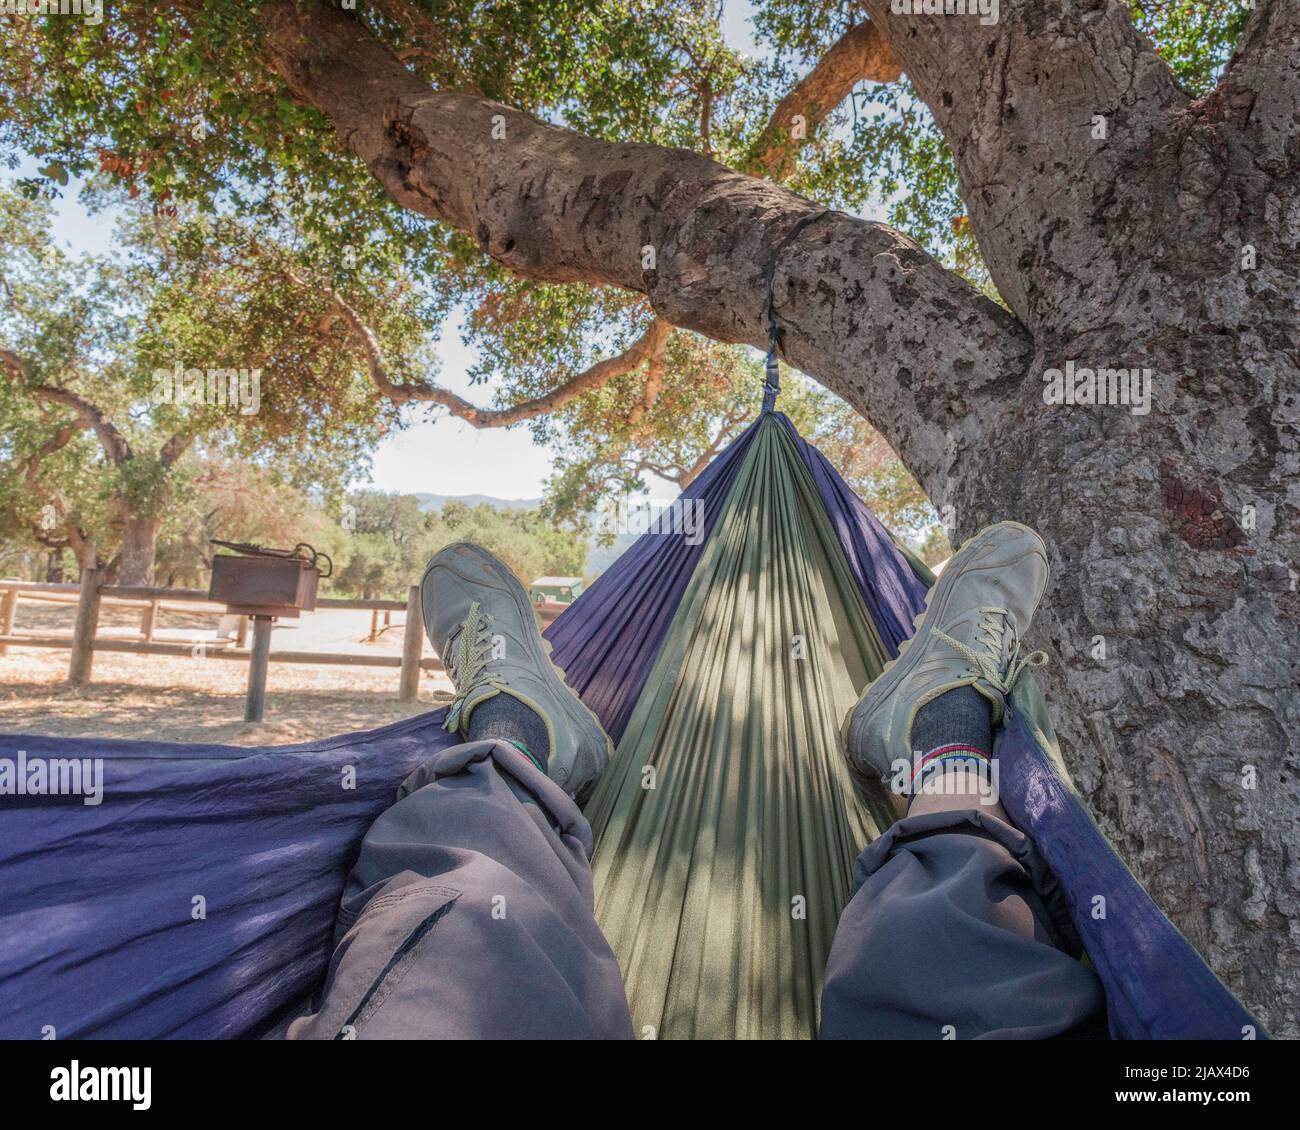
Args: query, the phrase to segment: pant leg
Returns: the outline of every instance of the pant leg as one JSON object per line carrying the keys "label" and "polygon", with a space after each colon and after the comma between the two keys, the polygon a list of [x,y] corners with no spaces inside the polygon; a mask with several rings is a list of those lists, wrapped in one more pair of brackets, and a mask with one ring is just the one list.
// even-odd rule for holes
{"label": "pant leg", "polygon": [[1025,835],[1013,827],[980,811],[930,813],[900,821],[861,854],[855,867],[855,892],[841,918],[828,962],[822,996],[821,1038],[930,1039],[1011,1038],[1036,1039],[1083,1034],[1103,1035],[1104,994],[1094,972],[1078,960],[1081,950],[1050,873]]}
{"label": "pant leg", "polygon": [[335,933],[335,949],[317,1011],[293,1021],[287,1038],[631,1038],[632,1028],[619,966],[593,918],[594,901],[589,859],[593,843],[589,826],[572,799],[509,744],[481,740],[438,751],[402,784],[397,803],[374,821],[347,882]]}

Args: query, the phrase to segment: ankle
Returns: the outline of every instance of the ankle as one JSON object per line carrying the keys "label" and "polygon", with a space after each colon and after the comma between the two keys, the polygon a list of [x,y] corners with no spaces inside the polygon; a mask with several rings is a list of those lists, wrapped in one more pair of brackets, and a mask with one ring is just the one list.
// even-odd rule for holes
{"label": "ankle", "polygon": [[960,746],[987,757],[991,754],[993,722],[991,705],[988,699],[972,685],[964,685],[944,692],[923,705],[917,712],[911,727],[910,747],[924,754],[950,746]]}
{"label": "ankle", "polygon": [[960,762],[943,764],[923,781],[910,799],[907,813],[909,817],[941,812],[974,810],[1009,824],[1013,822],[1000,802],[997,782],[996,763],[989,763],[987,768]]}
{"label": "ankle", "polygon": [[534,710],[512,694],[501,692],[479,703],[472,711],[466,731],[467,739],[473,741],[494,739],[507,742],[521,751],[542,771],[546,771],[551,751],[548,729],[545,720]]}

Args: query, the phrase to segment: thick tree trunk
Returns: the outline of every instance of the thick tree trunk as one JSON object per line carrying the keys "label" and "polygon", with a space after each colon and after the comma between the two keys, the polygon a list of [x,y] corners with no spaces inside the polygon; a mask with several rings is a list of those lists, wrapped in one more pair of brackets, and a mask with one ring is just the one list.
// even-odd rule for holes
{"label": "thick tree trunk", "polygon": [[[1112,838],[1151,893],[1217,969],[1279,1034],[1300,1035],[1300,900],[1296,884],[1300,826],[1297,563],[1300,559],[1300,185],[1294,91],[1300,84],[1295,18],[1284,28],[1281,4],[1263,6],[1248,39],[1277,58],[1242,57],[1215,93],[1193,104],[1130,23],[1124,6],[1095,0],[1004,8],[1002,27],[976,30],[953,20],[891,21],[886,0],[867,2],[953,146],[975,230],[999,287],[1035,335],[1034,378],[967,452],[950,498],[962,537],[995,518],[1016,517],[1042,530],[1052,546],[1056,576],[1036,629],[1060,660],[1046,675],[1069,765]],[[1072,360],[1079,366],[1150,369],[1154,396],[1149,416],[1122,407],[1044,405],[1041,375]],[[1242,76],[1263,71],[1274,95],[1267,106]],[[1277,129],[1278,102],[1285,102],[1290,136]]]}
{"label": "thick tree trunk", "polygon": [[1300,804],[1296,735],[1300,730],[1296,643],[1300,620],[1295,564],[1300,558],[1296,513],[1296,400],[1260,391],[1296,385],[1295,362],[1260,352],[1258,341],[1219,328],[1192,314],[1181,338],[1173,332],[1158,346],[1143,333],[1084,335],[1063,345],[1067,355],[1094,362],[1123,349],[1172,379],[1150,417],[1132,417],[1123,407],[1055,407],[1027,402],[991,428],[985,445],[970,453],[953,496],[963,536],[997,518],[1016,517],[1043,531],[1052,550],[1053,585],[1036,622],[1035,640],[1056,659],[1044,673],[1052,714],[1077,783],[1113,841],[1152,895],[1212,964],[1278,1034],[1295,1036],[1300,918],[1296,866]]}
{"label": "thick tree trunk", "polygon": [[[837,214],[811,224],[783,254],[775,276],[784,356],[856,406],[883,433],[965,538],[989,521],[1013,517],[1039,528],[1051,546],[1055,580],[1033,634],[1057,656],[1046,677],[1068,760],[1100,819],[1148,889],[1226,979],[1278,1034],[1300,1035],[1300,871],[1296,570],[1300,555],[1300,201],[1300,145],[1296,141],[1300,5],[1261,0],[1240,57],[1214,95],[1193,104],[1115,0],[1022,0],[988,28],[971,19],[894,17],[888,0],[865,0],[891,48],[950,140],[980,246],[1015,319],[982,300],[899,234]],[[645,293],[661,317],[720,339],[764,345],[762,270],[774,246],[811,204],[686,151],[598,143],[471,96],[427,90],[356,22],[328,9],[267,6],[269,60],[294,94],[330,118],[339,137],[401,204],[474,233],[489,255],[521,275],[623,287]],[[1073,361],[1080,367],[1151,370],[1153,408],[1045,404],[1043,373]],[[644,246],[656,248],[656,268],[641,268]]]}
{"label": "thick tree trunk", "polygon": [[157,538],[161,522],[159,518],[144,518],[133,516],[127,518],[123,524],[123,533],[121,546],[117,556],[116,583],[124,585],[150,585],[153,581]]}

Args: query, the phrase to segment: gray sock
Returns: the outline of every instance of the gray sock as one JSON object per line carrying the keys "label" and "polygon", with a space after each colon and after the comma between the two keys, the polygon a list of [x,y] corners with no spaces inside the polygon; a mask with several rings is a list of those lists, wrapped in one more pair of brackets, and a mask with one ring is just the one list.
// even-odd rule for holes
{"label": "gray sock", "polygon": [[925,753],[944,745],[960,743],[971,746],[990,756],[992,748],[992,725],[991,706],[987,699],[972,686],[964,686],[945,693],[925,704],[918,712],[913,723],[911,735],[912,750]]}
{"label": "gray sock", "polygon": [[540,767],[545,771],[550,752],[547,728],[541,716],[510,694],[499,693],[475,707],[471,714],[467,737],[473,741],[491,739],[504,740],[523,748]]}
{"label": "gray sock", "polygon": [[[960,756],[960,747],[977,750],[987,758],[992,756],[992,719],[990,702],[972,686],[964,686],[942,694],[922,707],[914,719],[911,734],[912,756],[924,756],[951,748],[954,756]],[[917,777],[914,785],[923,780],[923,774]]]}

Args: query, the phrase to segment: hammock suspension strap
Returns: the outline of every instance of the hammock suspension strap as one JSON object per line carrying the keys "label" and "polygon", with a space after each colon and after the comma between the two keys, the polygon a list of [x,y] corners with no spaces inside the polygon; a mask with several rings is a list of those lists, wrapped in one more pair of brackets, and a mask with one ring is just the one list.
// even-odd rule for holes
{"label": "hammock suspension strap", "polygon": [[764,272],[767,306],[767,318],[769,334],[769,348],[766,361],[762,414],[774,410],[776,398],[779,393],[778,336],[774,299],[774,274],[780,254],[789,243],[808,225],[832,213],[829,209],[804,215],[778,243],[770,255]]}

